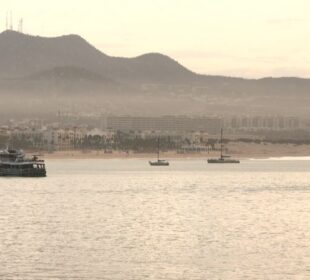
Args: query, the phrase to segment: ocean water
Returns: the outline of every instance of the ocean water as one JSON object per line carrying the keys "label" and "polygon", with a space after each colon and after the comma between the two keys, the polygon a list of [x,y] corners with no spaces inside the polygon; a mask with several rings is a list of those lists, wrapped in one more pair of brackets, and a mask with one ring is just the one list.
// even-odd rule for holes
{"label": "ocean water", "polygon": [[0,279],[113,279],[127,280],[158,279],[310,279],[310,160],[290,159],[284,160],[247,160],[238,165],[211,165],[202,160],[171,160],[171,167],[150,167],[146,160],[47,160],[48,178],[0,178]]}

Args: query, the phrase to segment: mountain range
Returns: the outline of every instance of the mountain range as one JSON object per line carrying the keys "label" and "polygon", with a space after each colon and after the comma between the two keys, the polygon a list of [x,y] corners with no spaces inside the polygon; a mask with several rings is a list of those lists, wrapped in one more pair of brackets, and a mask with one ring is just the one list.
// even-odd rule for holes
{"label": "mountain range", "polygon": [[104,79],[117,82],[138,83],[186,83],[195,79],[197,75],[187,69],[174,60],[164,55],[156,53],[151,53],[132,58],[122,58],[109,56],[101,52],[91,45],[81,37],[76,35],[70,35],[53,38],[46,38],[27,35],[13,31],[6,31],[0,34],[0,78],[4,79],[19,78],[23,78],[32,75],[38,75],[42,77],[42,72],[44,72],[49,76],[55,69],[60,68],[71,73],[72,68],[78,69],[78,76],[83,72],[84,78],[93,77],[93,74],[99,75]]}
{"label": "mountain range", "polygon": [[[304,100],[308,101],[310,89],[310,80],[290,77],[276,78],[248,79],[219,76],[203,75],[192,72],[170,57],[159,53],[150,53],[132,58],[114,57],[101,52],[81,37],[77,35],[69,35],[52,38],[33,36],[9,30],[0,33],[0,95],[7,94],[13,97],[17,93],[22,94],[35,93],[38,98],[47,93],[65,97],[73,94],[87,95],[93,93],[104,95],[114,95],[137,94],[149,96],[160,95],[172,100],[188,98],[197,103],[204,102],[207,108],[211,108],[212,113],[224,111],[231,108],[233,113],[243,108],[254,113],[258,106],[261,110],[265,107],[272,112],[275,107],[275,112],[285,112],[286,105],[301,107],[296,109],[304,110]],[[292,115],[292,108],[288,109]],[[276,103],[274,107],[270,103]]]}

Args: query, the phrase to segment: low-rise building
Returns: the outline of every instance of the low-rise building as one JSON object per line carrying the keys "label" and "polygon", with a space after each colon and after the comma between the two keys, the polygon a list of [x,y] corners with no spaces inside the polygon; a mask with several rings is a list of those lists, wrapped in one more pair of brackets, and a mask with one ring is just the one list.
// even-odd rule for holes
{"label": "low-rise building", "polygon": [[200,132],[198,131],[206,132],[211,134],[218,133],[222,126],[222,119],[215,117],[199,117],[177,116],[150,117],[118,116],[108,116],[107,119],[107,128],[116,131],[167,131],[171,133],[176,132]]}

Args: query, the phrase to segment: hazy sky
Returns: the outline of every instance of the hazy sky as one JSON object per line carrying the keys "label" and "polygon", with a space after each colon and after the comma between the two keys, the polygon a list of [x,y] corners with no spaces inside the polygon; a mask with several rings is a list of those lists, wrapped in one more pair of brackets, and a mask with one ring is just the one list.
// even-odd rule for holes
{"label": "hazy sky", "polygon": [[46,36],[54,36],[73,33],[80,35],[105,53],[115,56],[135,56],[149,52],[159,52],[169,55],[193,71],[208,74],[215,74],[250,77],[275,76],[297,76],[310,77],[310,16],[310,0],[304,0],[87,0],[55,0],[51,1],[33,0],[22,1],[18,0],[0,1],[0,15],[3,23],[1,29],[5,28],[6,11],[13,11],[14,22],[16,27],[18,18],[24,17],[24,30],[30,34]]}

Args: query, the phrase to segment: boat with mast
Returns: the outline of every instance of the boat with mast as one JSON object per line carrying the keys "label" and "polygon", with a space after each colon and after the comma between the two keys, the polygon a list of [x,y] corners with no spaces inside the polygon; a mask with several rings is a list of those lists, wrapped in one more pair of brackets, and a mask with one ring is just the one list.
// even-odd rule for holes
{"label": "boat with mast", "polygon": [[161,159],[159,158],[160,148],[160,139],[158,136],[157,143],[157,161],[149,161],[149,164],[152,166],[169,166],[169,162],[166,160]]}
{"label": "boat with mast", "polygon": [[232,159],[230,155],[224,155],[223,152],[223,129],[221,129],[220,147],[220,158],[212,158],[207,160],[209,164],[210,163],[239,163],[241,162],[237,159]]}

